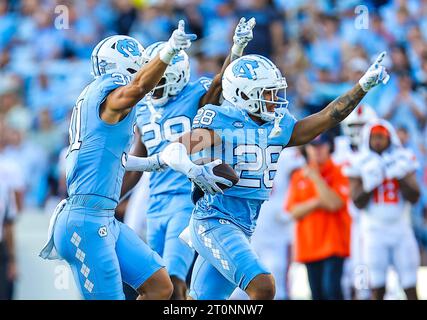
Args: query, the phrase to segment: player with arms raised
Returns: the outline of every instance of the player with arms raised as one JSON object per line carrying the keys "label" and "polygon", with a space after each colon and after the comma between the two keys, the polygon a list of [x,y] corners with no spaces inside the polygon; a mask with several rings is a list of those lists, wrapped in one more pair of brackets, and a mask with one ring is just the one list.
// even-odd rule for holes
{"label": "player with arms raised", "polygon": [[70,127],[70,144],[66,161],[66,176],[69,198],[59,205],[52,218],[48,243],[42,251],[41,256],[45,258],[55,258],[56,252],[70,264],[78,288],[85,299],[124,299],[122,280],[138,291],[140,299],[168,299],[172,291],[172,284],[159,256],[154,252],[129,228],[114,218],[114,211],[119,199],[123,176],[126,170],[153,170],[159,167],[155,158],[139,158],[128,155],[134,134],[133,130],[135,122],[136,104],[150,92],[158,83],[167,67],[178,52],[189,47],[196,36],[184,32],[184,22],[180,21],[177,29],[157,56],[149,62],[142,46],[133,38],[126,36],[113,36],[105,39],[96,46],[91,57],[95,80],[86,87],[78,99],[73,111]]}
{"label": "player with arms raised", "polygon": [[[133,154],[137,156],[150,156],[159,152],[170,142],[174,141],[184,133],[191,130],[191,121],[195,116],[198,109],[207,104],[218,104],[222,90],[221,81],[224,70],[230,62],[242,56],[243,50],[253,37],[253,29],[255,25],[255,18],[246,21],[243,17],[235,30],[231,52],[225,61],[221,71],[215,76],[213,80],[203,77],[189,84],[190,72],[189,59],[187,54],[183,51],[179,52],[172,60],[150,98],[143,100],[137,107],[137,127],[141,138],[136,143]],[[189,196],[191,189],[191,183],[186,176],[169,168],[160,172],[152,172],[150,176],[150,194],[149,207],[147,213],[147,241],[151,248],[161,255],[171,278],[174,288],[172,299],[185,299],[187,289],[185,280],[194,258],[194,251],[178,238],[179,234],[187,227],[194,206]],[[142,172],[128,172],[125,176],[122,193],[126,194],[140,179]],[[158,42],[149,46],[146,51],[152,60],[156,58],[157,54],[165,47],[165,42]]]}
{"label": "player with arms raised", "polygon": [[[321,111],[299,121],[289,114],[285,97],[286,81],[276,66],[267,58],[256,55],[243,56],[230,64],[225,71],[222,84],[225,101],[220,106],[208,105],[200,109],[193,122],[192,132],[183,135],[179,140],[168,145],[159,156],[170,167],[185,174],[204,192],[204,196],[198,200],[189,225],[191,243],[199,254],[194,267],[191,284],[190,297],[194,299],[227,299],[237,286],[246,291],[251,299],[272,299],[275,294],[274,280],[271,274],[260,262],[250,245],[249,240],[254,230],[261,205],[268,197],[273,181],[279,155],[284,147],[306,144],[321,133],[335,126],[352,112],[370,89],[382,82],[387,82],[389,78],[384,67],[380,65],[385,53],[382,53],[354,87],[331,103]],[[233,166],[240,177],[238,184],[223,192],[216,183],[226,184],[225,179],[214,174],[213,167],[222,161]],[[215,150],[214,157],[221,158],[207,165],[195,165],[188,155],[201,151],[208,151]]]}

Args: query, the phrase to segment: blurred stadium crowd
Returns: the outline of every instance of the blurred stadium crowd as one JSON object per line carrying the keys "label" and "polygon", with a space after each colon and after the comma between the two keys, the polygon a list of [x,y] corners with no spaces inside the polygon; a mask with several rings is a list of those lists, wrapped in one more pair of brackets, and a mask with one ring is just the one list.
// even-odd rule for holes
{"label": "blurred stadium crowd", "polygon": [[[101,39],[112,34],[128,34],[138,39],[146,47],[153,42],[167,39],[179,19],[184,18],[190,31],[196,33],[199,39],[191,49],[191,79],[214,75],[219,69],[230,47],[233,28],[239,16],[255,17],[257,22],[253,40],[246,49],[246,53],[256,53],[269,57],[280,67],[288,82],[287,93],[291,111],[298,119],[321,109],[334,98],[348,89],[363,75],[374,55],[384,50],[388,51],[387,64],[391,79],[387,86],[374,90],[362,102],[374,108],[378,115],[389,120],[396,128],[403,143],[415,153],[421,164],[418,175],[423,191],[421,199],[413,210],[414,226],[418,240],[423,247],[427,246],[427,0],[379,0],[363,1],[369,11],[364,15],[363,9],[357,14],[354,10],[361,1],[307,0],[236,0],[232,1],[220,0],[201,1],[197,0],[98,0],[76,1],[32,0],[0,0],[0,158],[12,160],[23,174],[26,207],[43,207],[50,196],[61,196],[66,192],[60,178],[58,159],[60,152],[68,143],[68,122],[71,109],[82,88],[91,80],[89,60],[92,48]],[[65,5],[68,13],[68,27],[57,23],[62,11],[54,11],[57,5]]]}

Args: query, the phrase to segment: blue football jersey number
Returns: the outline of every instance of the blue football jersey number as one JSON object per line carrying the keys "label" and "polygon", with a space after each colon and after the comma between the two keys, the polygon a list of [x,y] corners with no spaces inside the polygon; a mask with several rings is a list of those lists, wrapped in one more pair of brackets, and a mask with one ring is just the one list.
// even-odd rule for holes
{"label": "blue football jersey number", "polygon": [[234,166],[235,171],[240,177],[237,187],[238,186],[249,188],[261,188],[261,181],[266,188],[272,188],[274,176],[277,169],[277,164],[280,153],[284,147],[277,145],[271,145],[264,149],[257,145],[239,145],[234,148],[234,156],[249,158],[248,156],[252,156],[251,161],[239,162]]}
{"label": "blue football jersey number", "polygon": [[130,76],[121,74],[122,73],[114,73],[110,75],[115,79],[114,84],[118,84],[119,85],[124,86],[130,83],[131,79]]}
{"label": "blue football jersey number", "polygon": [[212,110],[206,109],[208,110],[200,109],[199,109],[193,121],[193,125],[197,125],[200,124],[208,126],[211,124],[212,124],[213,120],[216,115],[216,112]]}
{"label": "blue football jersey number", "polygon": [[162,125],[155,122],[144,125],[141,132],[145,146],[149,149],[150,148],[158,146],[161,142],[165,140],[169,141],[173,141],[177,139],[185,132],[190,131],[191,127],[191,122],[189,118],[185,116],[180,116],[167,119]]}
{"label": "blue football jersey number", "polygon": [[81,106],[83,102],[83,98],[79,100],[74,108],[72,113],[71,120],[69,128],[69,142],[70,144],[68,152],[69,153],[75,150],[79,150],[81,146],[82,141],[81,140]]}

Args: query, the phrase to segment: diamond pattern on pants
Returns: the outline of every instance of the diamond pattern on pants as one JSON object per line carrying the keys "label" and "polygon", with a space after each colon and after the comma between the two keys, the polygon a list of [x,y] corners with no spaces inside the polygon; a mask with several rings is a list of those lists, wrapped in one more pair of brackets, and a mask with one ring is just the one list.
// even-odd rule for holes
{"label": "diamond pattern on pants", "polygon": [[75,256],[79,261],[84,262],[85,257],[85,253],[80,249],[78,248],[76,252],[76,255]]}
{"label": "diamond pattern on pants", "polygon": [[72,236],[71,241],[76,247],[78,247],[81,241],[81,238],[75,231]]}
{"label": "diamond pattern on pants", "polygon": [[[220,253],[220,250],[214,247],[212,243],[212,239],[209,238],[205,236],[201,236],[205,246],[210,249],[212,253],[214,258],[220,260],[222,268],[226,270],[230,270],[230,268],[229,264],[227,260],[223,259]],[[201,233],[205,232],[205,228],[201,226],[199,226],[198,234],[203,234]]]}
{"label": "diamond pattern on pants", "polygon": [[230,270],[229,266],[228,261],[227,261],[223,259],[220,260],[221,262],[222,267],[226,270]]}
{"label": "diamond pattern on pants", "polygon": [[84,284],[84,288],[85,288],[91,293],[93,289],[94,285],[90,280],[86,279],[85,283]]}
{"label": "diamond pattern on pants", "polygon": [[206,237],[204,237],[204,245],[209,248],[212,248],[212,240],[210,238]]}
{"label": "diamond pattern on pants", "polygon": [[82,274],[83,274],[85,278],[87,278],[90,272],[90,268],[84,264],[82,264],[81,270],[80,270]]}
{"label": "diamond pattern on pants", "polygon": [[217,249],[213,248],[212,250],[213,256],[217,259],[221,259],[221,257],[219,249]]}
{"label": "diamond pattern on pants", "polygon": [[206,228],[200,225],[199,224],[198,233],[199,235],[205,232],[206,230]]}

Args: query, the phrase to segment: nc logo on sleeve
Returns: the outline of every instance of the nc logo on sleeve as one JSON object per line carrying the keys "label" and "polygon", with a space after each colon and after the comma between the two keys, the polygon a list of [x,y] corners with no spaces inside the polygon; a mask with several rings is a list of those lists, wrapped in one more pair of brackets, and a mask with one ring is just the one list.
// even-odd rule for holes
{"label": "nc logo on sleeve", "polygon": [[118,52],[119,51],[124,57],[128,58],[131,55],[136,57],[137,56],[141,56],[142,54],[139,49],[137,44],[134,40],[128,39],[118,40],[116,47]]}
{"label": "nc logo on sleeve", "polygon": [[256,75],[255,68],[256,70],[259,66],[257,61],[248,59],[243,59],[234,65],[232,70],[235,77],[237,77],[246,78],[252,80],[256,80],[257,76]]}

